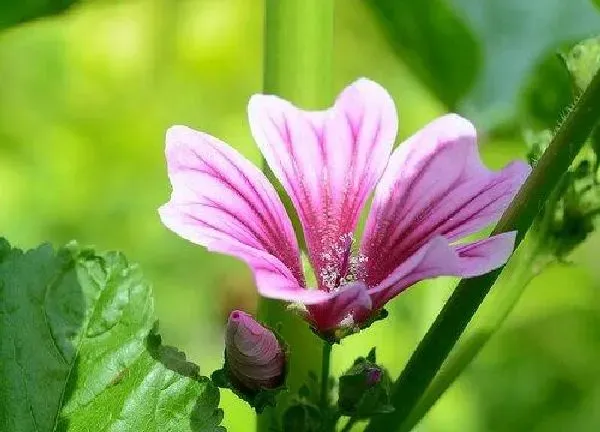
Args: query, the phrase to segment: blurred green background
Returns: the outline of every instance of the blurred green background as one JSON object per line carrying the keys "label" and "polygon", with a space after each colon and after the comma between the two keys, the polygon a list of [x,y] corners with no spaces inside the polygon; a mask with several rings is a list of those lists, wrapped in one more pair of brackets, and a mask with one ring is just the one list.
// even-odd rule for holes
{"label": "blurred green background", "polygon": [[[222,327],[231,308],[254,311],[257,298],[248,269],[235,259],[211,254],[175,236],[161,225],[156,210],[169,196],[163,151],[165,129],[172,124],[185,124],[211,133],[230,143],[257,164],[261,158],[251,139],[245,113],[248,97],[261,89],[263,4],[261,0],[84,0],[61,10],[71,2],[40,0],[33,2],[4,2],[0,11],[0,95],[0,232],[18,246],[31,247],[45,240],[60,245],[74,239],[102,250],[121,250],[140,265],[155,287],[157,308],[165,341],[184,350],[208,374],[219,365],[222,348]],[[402,0],[337,0],[335,30],[335,91],[362,75],[385,85],[397,102],[402,139],[439,114],[453,109],[465,114],[478,124],[485,161],[494,168],[525,153],[521,135],[522,127],[552,127],[570,96],[570,82],[553,52],[600,30],[600,14],[588,0]],[[592,236],[566,263],[553,266],[533,282],[509,320],[476,361],[420,425],[420,431],[600,431],[600,271],[596,261],[600,248],[600,236]],[[396,376],[452,289],[454,280],[440,279],[419,285],[390,304],[390,317],[362,334],[348,338],[334,350],[334,369],[340,371],[375,344],[380,358]],[[255,415],[227,391],[222,391],[222,406],[226,411],[225,424],[233,431],[248,431]],[[61,12],[36,20],[35,7],[52,5],[42,12]]]}

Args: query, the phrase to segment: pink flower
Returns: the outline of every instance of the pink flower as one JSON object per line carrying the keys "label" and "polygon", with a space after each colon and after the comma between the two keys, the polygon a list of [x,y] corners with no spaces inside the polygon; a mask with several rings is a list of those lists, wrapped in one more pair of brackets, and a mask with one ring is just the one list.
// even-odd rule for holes
{"label": "pink flower", "polygon": [[282,385],[285,373],[285,354],[273,332],[260,324],[251,316],[242,311],[236,310],[230,314],[226,330],[225,351],[226,369],[232,381],[241,391],[254,392],[264,389],[273,389]]}
{"label": "pink flower", "polygon": [[[318,332],[326,333],[340,326],[359,325],[379,311],[387,302],[418,281],[443,275],[470,277],[484,274],[504,264],[513,250],[515,233],[505,233],[474,242],[456,243],[461,239],[480,230],[500,217],[530,172],[530,166],[517,160],[496,173],[488,170],[479,158],[475,129],[469,121],[455,114],[445,115],[433,121],[392,151],[397,132],[397,114],[391,97],[380,85],[362,78],[344,90],[330,109],[317,112],[303,111],[276,96],[256,95],[251,98],[248,109],[252,134],[270,167],[291,198],[303,228],[309,258],[317,279],[316,289],[307,288],[300,258],[300,252],[291,222],[274,188],[260,170],[228,145],[209,135],[181,126],[173,126],[167,133],[166,157],[173,190],[171,200],[159,210],[163,223],[179,235],[210,250],[235,256],[245,261],[252,268],[259,292],[264,296],[305,305],[307,319]],[[365,203],[374,190],[374,195],[359,248],[355,248],[354,231]]]}

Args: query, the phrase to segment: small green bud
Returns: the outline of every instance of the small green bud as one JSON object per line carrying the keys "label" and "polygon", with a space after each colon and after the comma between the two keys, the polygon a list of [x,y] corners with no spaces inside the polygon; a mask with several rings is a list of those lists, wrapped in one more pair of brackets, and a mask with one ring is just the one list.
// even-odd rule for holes
{"label": "small green bud", "polygon": [[351,368],[342,375],[339,380],[339,390],[338,407],[341,414],[361,418],[367,418],[377,414],[391,412],[393,409],[390,402],[391,390],[391,380],[387,371],[382,367],[376,364],[375,348],[374,347],[366,358],[361,357],[356,360]]}

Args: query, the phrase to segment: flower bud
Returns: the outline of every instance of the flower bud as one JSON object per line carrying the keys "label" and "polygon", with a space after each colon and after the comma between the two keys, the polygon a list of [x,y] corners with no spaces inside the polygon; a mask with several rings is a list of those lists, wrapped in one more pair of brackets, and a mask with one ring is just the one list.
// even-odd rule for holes
{"label": "flower bud", "polygon": [[386,370],[376,364],[375,353],[373,349],[366,358],[361,357],[356,360],[351,368],[342,375],[339,380],[339,391],[338,406],[342,415],[353,416],[359,418],[366,418],[378,414],[389,412],[393,410],[390,404],[391,385],[391,381]]}
{"label": "flower bud", "polygon": [[384,372],[383,370],[378,368],[379,367],[372,367],[374,368],[366,369],[366,382],[367,386],[371,387],[377,384],[382,380]]}
{"label": "flower bud", "polygon": [[262,390],[279,388],[284,382],[286,360],[284,351],[279,341],[273,332],[260,324],[252,316],[236,309],[230,315],[227,325],[225,347],[225,367],[232,384],[244,393],[256,393]]}

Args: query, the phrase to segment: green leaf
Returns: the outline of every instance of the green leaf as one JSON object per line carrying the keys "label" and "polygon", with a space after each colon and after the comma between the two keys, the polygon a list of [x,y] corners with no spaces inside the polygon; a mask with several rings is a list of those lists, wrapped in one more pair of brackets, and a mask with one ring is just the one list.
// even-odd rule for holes
{"label": "green leaf", "polygon": [[477,42],[471,31],[445,0],[365,0],[373,11],[374,15],[381,26],[392,48],[397,54],[446,105],[451,108],[470,90],[478,74],[481,64],[481,60]]}
{"label": "green leaf", "polygon": [[143,279],[138,266],[132,265],[119,253],[98,254],[71,246],[55,252],[49,244],[24,253],[1,241],[0,246],[0,375],[0,430],[13,432],[46,431],[221,431],[222,412],[218,409],[219,393],[207,378],[199,376],[198,367],[186,361],[184,355],[173,348],[163,346],[154,329],[154,308],[151,288]]}
{"label": "green leaf", "polygon": [[0,2],[0,30],[32,20],[60,13],[65,11],[79,0],[9,0]]}
{"label": "green leaf", "polygon": [[[591,36],[600,28],[600,16],[589,0],[530,0],[364,0],[371,8],[391,47],[396,53],[450,110],[459,109],[481,126],[494,127],[498,122],[517,117],[520,97],[524,84],[540,63],[561,46]],[[550,64],[553,68],[549,73],[553,76],[561,72],[558,64]],[[551,100],[543,100],[542,104],[557,105]],[[550,99],[564,95],[543,96]]]}
{"label": "green leaf", "polygon": [[463,16],[480,41],[484,58],[483,69],[472,92],[463,101],[463,111],[483,124],[490,125],[515,115],[520,91],[525,80],[547,53],[555,52],[557,48],[565,43],[580,40],[593,34],[600,28],[600,16],[589,0],[544,0],[450,0],[457,10]]}

